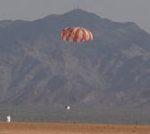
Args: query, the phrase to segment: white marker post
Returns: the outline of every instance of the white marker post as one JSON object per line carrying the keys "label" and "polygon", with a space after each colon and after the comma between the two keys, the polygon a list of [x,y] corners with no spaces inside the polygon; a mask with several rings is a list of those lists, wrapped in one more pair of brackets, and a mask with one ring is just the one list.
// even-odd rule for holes
{"label": "white marker post", "polygon": [[9,114],[7,117],[7,122],[10,123],[11,121],[11,116]]}

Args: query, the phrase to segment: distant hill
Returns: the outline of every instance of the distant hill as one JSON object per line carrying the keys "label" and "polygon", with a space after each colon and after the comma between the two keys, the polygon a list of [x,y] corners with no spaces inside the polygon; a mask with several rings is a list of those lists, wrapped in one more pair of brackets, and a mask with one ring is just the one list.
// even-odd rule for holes
{"label": "distant hill", "polygon": [[[123,107],[138,108],[147,108],[150,104],[150,34],[146,32],[132,22],[121,23],[119,22],[114,22],[108,19],[102,18],[92,13],[77,9],[61,15],[51,15],[35,21],[24,21],[20,20],[12,21],[1,21],[0,24],[0,104],[7,105],[65,105],[88,106],[100,108],[111,107],[115,109]],[[94,36],[94,41],[76,44],[63,42],[60,38],[60,31],[66,26],[82,26],[91,30]]]}

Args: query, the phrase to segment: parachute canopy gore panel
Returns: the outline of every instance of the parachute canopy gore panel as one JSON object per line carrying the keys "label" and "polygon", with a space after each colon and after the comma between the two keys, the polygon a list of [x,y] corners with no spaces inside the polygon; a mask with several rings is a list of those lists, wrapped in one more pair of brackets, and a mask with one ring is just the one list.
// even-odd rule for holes
{"label": "parachute canopy gore panel", "polygon": [[61,32],[61,38],[63,41],[72,42],[82,42],[86,41],[93,40],[93,35],[90,30],[87,29],[82,27],[65,27]]}

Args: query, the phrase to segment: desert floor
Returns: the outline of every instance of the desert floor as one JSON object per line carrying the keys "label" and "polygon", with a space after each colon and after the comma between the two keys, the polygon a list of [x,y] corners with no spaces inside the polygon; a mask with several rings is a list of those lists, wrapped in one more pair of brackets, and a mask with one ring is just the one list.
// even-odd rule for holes
{"label": "desert floor", "polygon": [[111,125],[93,124],[89,124],[71,123],[39,123],[15,122],[8,123],[2,122],[0,122],[0,134],[150,134],[150,125]]}

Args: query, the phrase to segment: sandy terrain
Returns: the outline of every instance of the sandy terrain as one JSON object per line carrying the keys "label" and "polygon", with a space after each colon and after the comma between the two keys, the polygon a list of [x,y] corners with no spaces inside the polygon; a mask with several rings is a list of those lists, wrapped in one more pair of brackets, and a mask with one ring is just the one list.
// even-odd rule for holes
{"label": "sandy terrain", "polygon": [[0,134],[150,134],[150,125],[142,125],[144,126],[138,125],[105,125],[91,124],[87,124],[69,123],[21,123],[17,122],[7,123],[1,122],[0,125]]}

